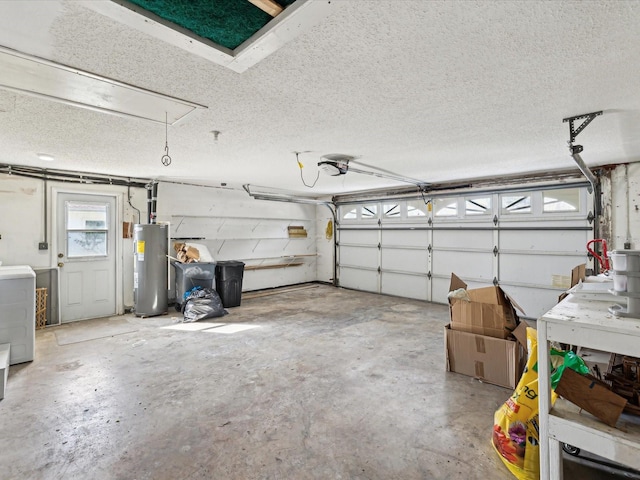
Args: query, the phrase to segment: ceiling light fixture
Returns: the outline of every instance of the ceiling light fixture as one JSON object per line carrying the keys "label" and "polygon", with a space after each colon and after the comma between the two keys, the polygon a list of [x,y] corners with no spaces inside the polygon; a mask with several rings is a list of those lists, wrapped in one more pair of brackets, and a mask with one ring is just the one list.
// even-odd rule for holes
{"label": "ceiling light fixture", "polygon": [[[166,118],[168,117],[165,117],[165,153],[161,158],[161,162],[164,166],[168,166],[170,165],[172,160],[170,156],[169,157],[168,136],[168,124]],[[166,111],[164,115],[167,115]]]}
{"label": "ceiling light fixture", "polygon": [[55,160],[55,158],[51,155],[43,153],[37,153],[37,157],[41,160],[50,162]]}

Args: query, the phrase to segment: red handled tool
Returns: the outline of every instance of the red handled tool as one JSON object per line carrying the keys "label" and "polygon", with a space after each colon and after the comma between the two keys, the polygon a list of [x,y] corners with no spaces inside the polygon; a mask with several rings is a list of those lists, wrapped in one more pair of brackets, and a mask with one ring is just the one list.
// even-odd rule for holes
{"label": "red handled tool", "polygon": [[[609,261],[607,248],[607,244],[605,239],[593,239],[588,242],[586,246],[587,251],[597,259],[599,263],[602,270],[607,271],[610,269],[610,265]],[[589,247],[596,243],[602,243],[602,256],[601,256]]]}

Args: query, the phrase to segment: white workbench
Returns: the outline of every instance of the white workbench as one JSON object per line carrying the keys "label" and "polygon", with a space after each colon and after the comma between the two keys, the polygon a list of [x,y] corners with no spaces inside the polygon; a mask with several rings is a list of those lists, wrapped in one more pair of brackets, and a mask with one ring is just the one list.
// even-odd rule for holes
{"label": "white workbench", "polygon": [[561,443],[566,443],[636,469],[640,469],[640,418],[623,415],[615,428],[611,428],[567,401],[558,398],[554,407],[550,410],[550,379],[548,342],[553,341],[627,355],[640,357],[640,319],[619,318],[608,312],[608,308],[614,302],[589,300],[569,295],[538,320],[538,345],[539,401],[540,479],[562,480],[562,458]]}

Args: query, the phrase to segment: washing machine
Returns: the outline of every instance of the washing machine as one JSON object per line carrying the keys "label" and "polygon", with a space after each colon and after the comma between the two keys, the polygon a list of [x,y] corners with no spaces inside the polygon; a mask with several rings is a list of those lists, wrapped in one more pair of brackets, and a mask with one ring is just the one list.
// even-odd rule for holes
{"label": "washing machine", "polygon": [[10,365],[31,361],[34,359],[35,339],[35,273],[30,266],[0,266],[0,344],[10,343]]}

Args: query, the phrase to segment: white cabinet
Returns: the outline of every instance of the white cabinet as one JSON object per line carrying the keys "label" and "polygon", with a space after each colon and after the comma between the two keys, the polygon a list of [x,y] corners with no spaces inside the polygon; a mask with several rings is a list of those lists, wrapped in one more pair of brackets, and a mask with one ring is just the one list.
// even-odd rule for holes
{"label": "white cabinet", "polygon": [[560,399],[550,409],[550,379],[548,342],[553,341],[627,355],[640,357],[640,319],[619,318],[608,312],[608,308],[613,302],[589,300],[570,295],[538,320],[538,357],[539,373],[540,479],[562,480],[562,458],[561,443],[566,443],[636,469],[640,469],[640,418],[624,415],[617,424],[618,428],[611,428],[568,402]]}
{"label": "white cabinet", "polygon": [[33,360],[33,354],[35,346],[36,332],[36,274],[28,265],[18,265],[10,267],[0,267],[0,343],[11,343],[11,351],[10,364],[12,365]]}

